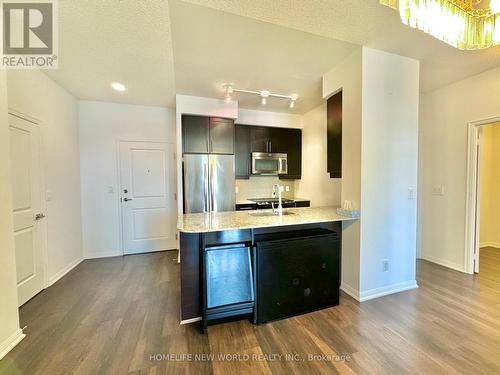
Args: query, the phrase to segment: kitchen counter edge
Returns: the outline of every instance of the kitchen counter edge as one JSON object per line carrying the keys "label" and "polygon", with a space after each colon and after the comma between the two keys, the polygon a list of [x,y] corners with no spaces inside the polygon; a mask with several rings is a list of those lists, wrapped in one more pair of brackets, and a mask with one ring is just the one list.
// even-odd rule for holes
{"label": "kitchen counter edge", "polygon": [[[246,211],[232,211],[208,213],[185,214],[179,216],[178,220],[177,231],[184,233],[201,233],[216,232],[228,230],[251,229],[269,227],[273,227],[331,222],[342,221],[354,221],[360,219],[340,215],[336,213],[337,207],[308,207],[304,208],[289,208],[285,210],[295,213],[291,215],[284,215],[281,221],[278,216],[253,216],[262,210]],[[255,213],[251,216],[250,213]]]}

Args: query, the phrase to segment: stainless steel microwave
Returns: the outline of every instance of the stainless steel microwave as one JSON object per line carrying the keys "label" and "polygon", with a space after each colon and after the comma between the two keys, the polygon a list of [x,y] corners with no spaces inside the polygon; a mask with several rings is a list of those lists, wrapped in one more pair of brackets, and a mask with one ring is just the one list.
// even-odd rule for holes
{"label": "stainless steel microwave", "polygon": [[252,152],[252,175],[276,175],[287,174],[288,172],[287,154],[283,153],[274,153]]}

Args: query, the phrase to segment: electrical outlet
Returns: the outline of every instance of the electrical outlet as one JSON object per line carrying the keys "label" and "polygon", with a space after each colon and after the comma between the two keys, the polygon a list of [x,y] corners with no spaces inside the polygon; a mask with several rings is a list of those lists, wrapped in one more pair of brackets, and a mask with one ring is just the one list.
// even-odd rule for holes
{"label": "electrical outlet", "polygon": [[389,269],[389,262],[387,259],[382,261],[382,268],[383,272],[387,272]]}
{"label": "electrical outlet", "polygon": [[285,187],[286,192],[289,192],[290,190],[290,188],[287,184]]}

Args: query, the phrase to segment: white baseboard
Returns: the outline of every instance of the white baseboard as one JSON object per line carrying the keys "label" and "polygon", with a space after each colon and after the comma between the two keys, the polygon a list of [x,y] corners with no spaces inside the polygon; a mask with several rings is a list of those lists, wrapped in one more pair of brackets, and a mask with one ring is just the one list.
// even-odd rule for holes
{"label": "white baseboard", "polygon": [[485,243],[480,243],[479,246],[480,248],[487,247],[499,248],[500,250],[500,243],[494,242],[483,242]]}
{"label": "white baseboard", "polygon": [[103,258],[112,257],[121,256],[124,254],[120,251],[116,250],[117,251],[101,252],[94,252],[84,253],[84,259],[92,259]]}
{"label": "white baseboard", "polygon": [[412,280],[404,282],[393,284],[387,286],[371,289],[366,291],[360,292],[360,296],[359,301],[362,302],[369,300],[396,293],[414,289],[418,288],[416,280]]}
{"label": "white baseboard", "polygon": [[83,258],[79,258],[58,272],[47,280],[47,283],[46,288],[51,286],[52,285],[60,279],[77,266],[84,260]]}
{"label": "white baseboard", "polygon": [[353,298],[358,301],[362,302],[377,298],[391,294],[418,288],[416,280],[412,280],[406,282],[394,284],[378,288],[371,289],[363,292],[360,292],[354,288],[342,282],[340,289]]}
{"label": "white baseboard", "polygon": [[345,283],[341,283],[340,289],[353,298],[358,301],[360,301],[359,292],[359,291],[349,285]]}
{"label": "white baseboard", "polygon": [[0,344],[0,360],[6,356],[8,352],[9,352],[26,336],[21,329],[17,329],[12,335],[2,342]]}
{"label": "white baseboard", "polygon": [[466,273],[466,271],[464,265],[463,265],[436,257],[427,255],[426,254],[422,254],[422,259],[441,265],[445,267],[453,269],[461,272]]}

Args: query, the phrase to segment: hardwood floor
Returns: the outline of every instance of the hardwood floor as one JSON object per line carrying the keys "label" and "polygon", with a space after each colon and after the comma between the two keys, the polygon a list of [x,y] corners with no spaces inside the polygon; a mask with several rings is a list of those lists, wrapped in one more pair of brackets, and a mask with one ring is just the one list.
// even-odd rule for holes
{"label": "hardwood floor", "polygon": [[[381,374],[500,373],[500,249],[481,249],[480,275],[470,276],[424,261],[417,263],[419,289],[360,303],[342,293],[340,306],[296,317],[258,326],[242,321],[210,326],[207,335],[200,335],[196,325],[179,326],[179,266],[175,263],[176,252],[167,252],[85,261],[69,274],[23,306],[20,313],[22,325],[27,325],[27,337],[0,362],[0,374],[232,374],[296,374],[374,373]],[[215,355],[213,360],[196,360],[195,355]]]}

